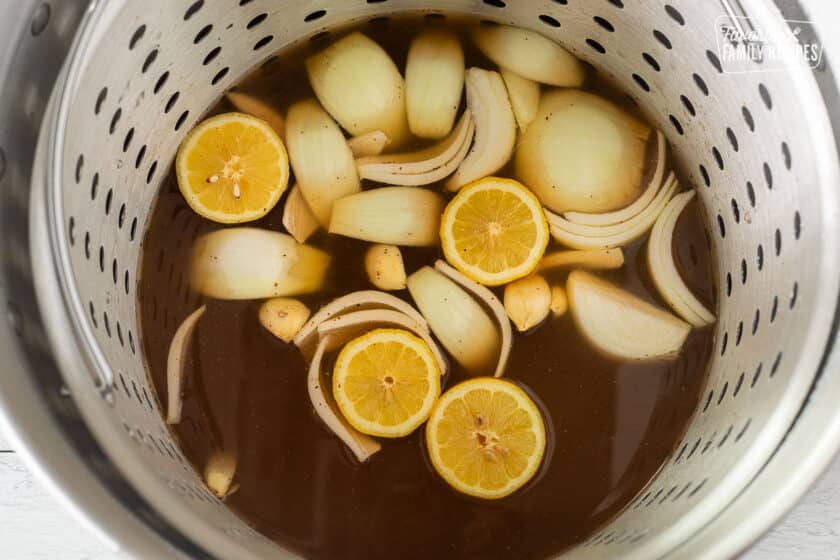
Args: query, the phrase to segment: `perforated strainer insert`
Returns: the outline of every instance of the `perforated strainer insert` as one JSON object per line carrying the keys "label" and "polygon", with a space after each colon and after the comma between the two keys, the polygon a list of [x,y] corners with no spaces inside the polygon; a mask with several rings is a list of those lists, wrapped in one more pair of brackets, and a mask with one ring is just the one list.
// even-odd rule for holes
{"label": "perforated strainer insert", "polygon": [[[142,234],[159,187],[184,135],[232,85],[280,49],[317,38],[351,22],[416,11],[468,15],[533,28],[555,39],[620,85],[667,135],[686,177],[697,190],[708,213],[708,230],[718,258],[716,273],[720,291],[716,343],[706,390],[683,441],[648,486],[612,523],[567,554],[573,557],[656,557],[670,552],[717,515],[756,477],[784,438],[813,383],[829,338],[838,292],[838,232],[837,165],[830,123],[816,84],[807,67],[786,72],[723,73],[716,51],[713,22],[726,11],[713,1],[629,1],[367,0],[281,2],[268,0],[177,1],[99,3],[86,17],[72,54],[66,81],[58,91],[49,142],[46,203],[52,230],[44,240],[53,256],[57,280],[71,319],[63,333],[51,324],[53,339],[71,341],[58,354],[81,354],[89,363],[93,379],[68,366],[64,374],[90,429],[127,480],[184,539],[210,554],[228,558],[279,557],[278,546],[250,529],[209,492],[176,447],[164,423],[143,360],[136,291]],[[182,278],[172,278],[173,296],[160,306],[160,321],[176,322],[194,307]],[[172,213],[184,238],[172,240],[173,250],[160,256],[160,267],[168,267],[199,230],[198,219],[188,212]],[[772,3],[742,0],[744,12],[762,19],[768,27],[785,25]]]}

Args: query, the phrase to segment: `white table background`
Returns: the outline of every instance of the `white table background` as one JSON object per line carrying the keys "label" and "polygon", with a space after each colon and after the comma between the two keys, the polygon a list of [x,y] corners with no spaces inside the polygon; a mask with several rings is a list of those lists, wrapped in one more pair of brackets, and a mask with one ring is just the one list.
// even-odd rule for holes
{"label": "white table background", "polygon": [[[83,529],[81,525],[59,506],[33,478],[0,432],[0,558],[11,560],[127,560],[126,555],[110,550]],[[803,560],[840,560],[840,457],[822,479],[792,512],[772,531],[743,556],[741,560],[785,560],[791,558]]]}

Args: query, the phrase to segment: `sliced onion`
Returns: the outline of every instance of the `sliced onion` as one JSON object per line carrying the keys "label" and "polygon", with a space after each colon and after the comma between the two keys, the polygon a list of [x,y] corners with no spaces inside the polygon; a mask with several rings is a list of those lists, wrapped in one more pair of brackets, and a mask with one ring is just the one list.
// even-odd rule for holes
{"label": "sliced onion", "polygon": [[202,305],[185,318],[176,331],[170,344],[167,361],[167,412],[166,423],[171,424],[178,424],[181,420],[183,400],[182,393],[183,388],[184,368],[188,352],[197,323],[206,310],[206,305]]}
{"label": "sliced onion", "polygon": [[359,193],[342,198],[335,202],[329,227],[329,232],[367,241],[404,246],[432,246],[438,244],[440,221],[444,204],[443,198],[439,194],[429,190],[406,187],[385,187]]}
{"label": "sliced onion", "polygon": [[214,450],[211,454],[205,466],[204,473],[205,482],[209,488],[217,498],[222,499],[232,493],[235,489],[233,482],[236,471],[237,464],[236,457],[230,452]]}
{"label": "sliced onion", "polygon": [[312,212],[302,194],[299,186],[294,183],[285,202],[282,220],[282,224],[298,243],[304,243],[318,229],[319,225],[318,221]]}
{"label": "sliced onion", "polygon": [[523,77],[513,72],[506,70],[502,70],[501,73],[508,92],[511,104],[517,124],[520,130],[524,132],[528,126],[534,119],[538,110],[540,97],[540,86],[538,82]]}
{"label": "sliced onion", "polygon": [[624,265],[624,256],[621,248],[610,248],[600,249],[576,250],[561,250],[545,256],[539,261],[538,270],[543,271],[564,267],[570,267],[590,269],[617,269]]}
{"label": "sliced onion", "polygon": [[577,326],[592,346],[611,357],[622,360],[640,361],[660,359],[672,359],[678,354],[691,329],[690,325],[671,314],[604,280],[584,271],[573,271],[567,279],[567,291],[571,312]]}
{"label": "sliced onion", "polygon": [[280,138],[285,138],[285,120],[279,110],[270,104],[259,98],[242,92],[231,91],[226,94],[227,98],[237,111],[256,117],[265,121],[273,128]]}
{"label": "sliced onion", "polygon": [[[663,134],[660,130],[656,130],[657,153],[656,166],[648,185],[640,196],[628,206],[616,211],[594,214],[578,212],[567,212],[562,215],[571,222],[587,225],[600,226],[606,226],[625,222],[644,210],[662,186],[666,160],[666,150],[667,144]],[[665,183],[673,178],[672,171]]]}
{"label": "sliced onion", "polygon": [[350,138],[347,143],[354,157],[359,158],[380,155],[390,142],[388,136],[382,131],[376,130]]}
{"label": "sliced onion", "polygon": [[644,235],[652,226],[678,188],[677,182],[675,178],[660,190],[645,210],[623,223],[605,227],[587,226],[572,223],[549,211],[544,212],[549,223],[552,237],[559,242],[569,247],[579,249],[589,249],[619,247],[626,245]]}
{"label": "sliced onion", "polygon": [[578,90],[565,89],[548,92],[542,95],[537,116],[521,137],[515,158],[517,178],[531,188],[545,206],[555,212],[573,211],[594,213],[612,211],[626,206],[639,197],[646,145],[650,130],[646,124],[628,114],[612,103],[596,95]]}
{"label": "sliced onion", "polygon": [[254,228],[238,227],[219,230],[203,235],[196,240],[193,246],[190,265],[190,285],[197,292],[213,298],[235,300],[264,298],[305,294],[321,289],[330,261],[329,255],[315,248],[297,243],[290,235]]}
{"label": "sliced onion", "polygon": [[566,87],[579,87],[583,82],[585,74],[582,64],[571,54],[553,41],[534,31],[505,25],[478,26],[473,33],[474,40],[481,51],[494,62],[503,68],[535,81],[552,85]]}
{"label": "sliced onion", "polygon": [[329,223],[333,204],[336,199],[360,191],[360,183],[352,153],[340,129],[325,111],[312,99],[296,103],[288,110],[286,143],[292,168],[304,198],[321,225],[326,227]]}
{"label": "sliced onion", "polygon": [[474,121],[469,111],[465,111],[458,124],[449,137],[435,145],[416,152],[399,154],[390,154],[357,159],[356,163],[359,174],[362,178],[393,185],[414,186],[426,185],[441,180],[454,172],[464,159],[470,147],[475,129]]}
{"label": "sliced onion", "polygon": [[386,51],[375,42],[359,32],[353,32],[305,61],[312,88],[322,105],[342,127],[354,136],[377,130],[384,132],[396,147],[408,138],[408,126],[405,102],[405,84],[400,72]]}
{"label": "sliced onion", "polygon": [[445,137],[452,128],[461,98],[464,80],[464,55],[460,42],[454,34],[438,30],[424,31],[412,40],[408,53],[405,73],[407,114],[410,130],[420,138],[438,139]]}
{"label": "sliced onion", "polygon": [[519,279],[506,285],[504,291],[504,306],[508,316],[520,332],[526,332],[541,324],[550,315],[552,299],[551,289],[545,278],[538,274],[534,274]]}
{"label": "sliced onion", "polygon": [[369,247],[365,255],[365,266],[369,281],[377,288],[383,290],[401,290],[406,288],[406,275],[402,253],[396,245],[374,244]]}
{"label": "sliced onion", "polygon": [[329,337],[324,337],[319,343],[316,349],[309,368],[307,383],[310,400],[317,414],[331,431],[343,441],[360,462],[364,462],[381,449],[381,445],[374,439],[357,431],[347,423],[341,414],[329,390],[330,382],[324,379],[322,369],[322,363],[324,355],[328,348],[335,347]]}
{"label": "sliced onion", "polygon": [[677,195],[670,201],[657,220],[649,236],[647,251],[647,262],[651,277],[659,292],[672,309],[685,320],[696,327],[703,327],[715,322],[715,316],[698,300],[685,283],[676,266],[673,255],[673,238],[675,226],[681,213],[695,195],[695,191],[691,190]]}
{"label": "sliced onion", "polygon": [[384,292],[372,290],[362,290],[345,295],[332,301],[317,311],[301,329],[293,340],[307,360],[312,360],[318,341],[317,327],[325,321],[350,312],[372,309],[388,309],[398,311],[428,331],[428,326],[422,315],[413,307],[401,299]]}
{"label": "sliced onion", "polygon": [[501,341],[497,363],[494,373],[494,377],[500,377],[504,374],[512,347],[513,341],[513,333],[502,302],[486,287],[470,279],[444,261],[438,259],[435,264],[436,269],[465,289],[483,305],[485,309],[489,310],[495,319],[501,335]]}
{"label": "sliced onion", "polygon": [[454,174],[446,183],[447,189],[454,191],[475,180],[491,175],[506,165],[512,154],[516,138],[516,122],[504,82],[498,72],[484,70],[477,68],[469,68],[466,73],[467,106],[475,122],[475,135],[472,147]]}

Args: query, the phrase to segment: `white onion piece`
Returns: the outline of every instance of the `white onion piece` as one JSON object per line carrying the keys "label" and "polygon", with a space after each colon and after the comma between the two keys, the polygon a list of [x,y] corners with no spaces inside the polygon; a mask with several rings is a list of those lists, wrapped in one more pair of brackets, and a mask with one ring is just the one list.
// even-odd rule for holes
{"label": "white onion piece", "polygon": [[570,267],[590,269],[617,269],[624,265],[624,256],[621,248],[600,248],[598,249],[576,250],[562,250],[543,256],[537,268],[539,272],[563,267]]}
{"label": "white onion piece", "polygon": [[435,336],[456,361],[472,373],[482,372],[492,365],[493,361],[499,354],[500,341],[498,331],[489,315],[471,295],[452,280],[427,265],[409,276],[407,280],[407,287],[416,304]]}
{"label": "white onion piece", "polygon": [[383,290],[401,290],[406,288],[406,274],[401,251],[396,245],[374,244],[369,247],[365,255],[365,266],[369,281],[377,288]]}
{"label": "white onion piece", "polygon": [[572,315],[578,328],[591,345],[607,355],[620,360],[640,361],[676,358],[691,329],[690,325],[671,314],[604,280],[584,271],[572,271],[567,280],[567,294]]}
{"label": "white onion piece", "polygon": [[529,125],[534,119],[538,110],[540,97],[540,86],[538,82],[523,77],[513,72],[502,69],[501,74],[508,91],[509,97],[515,118],[520,131],[525,131]]}
{"label": "white onion piece", "polygon": [[401,299],[384,292],[373,290],[364,290],[351,293],[336,299],[319,309],[301,329],[292,341],[301,351],[306,360],[312,360],[318,341],[317,327],[326,320],[351,312],[369,309],[388,309],[398,311],[428,331],[428,326],[422,315],[413,307]]}
{"label": "white onion piece", "polygon": [[206,310],[206,305],[202,305],[185,318],[176,331],[170,344],[167,359],[167,410],[166,423],[171,424],[178,424],[181,420],[183,401],[182,393],[183,389],[184,367],[192,338],[198,322]]}
{"label": "white onion piece", "polygon": [[258,312],[258,317],[261,325],[273,335],[288,344],[296,335],[307,321],[310,315],[310,311],[307,306],[298,300],[290,298],[271,298],[262,303]]}
{"label": "white onion piece", "polygon": [[585,76],[584,68],[577,58],[553,41],[534,31],[505,25],[478,26],[473,33],[474,41],[483,53],[502,68],[509,70],[534,81],[562,87],[577,87],[582,84]]}
{"label": "white onion piece", "polygon": [[335,120],[353,136],[377,130],[384,132],[395,146],[402,144],[408,137],[408,126],[405,102],[405,84],[400,72],[386,51],[375,42],[359,32],[353,32],[306,60],[306,67],[311,85],[319,101]]}
{"label": "white onion piece", "polygon": [[420,138],[439,139],[445,137],[452,128],[461,99],[465,71],[463,50],[457,37],[451,33],[438,30],[429,30],[421,33],[412,40],[408,53],[405,74],[407,116],[411,132]]}
{"label": "white onion piece", "polygon": [[322,363],[324,355],[328,348],[335,347],[328,336],[319,342],[309,367],[307,382],[310,401],[317,414],[331,431],[340,438],[360,462],[364,462],[381,449],[381,445],[374,439],[357,431],[345,421],[329,391],[330,382],[324,379],[322,369]]}
{"label": "white onion piece", "polygon": [[331,256],[318,249],[297,243],[290,235],[254,228],[238,227],[218,230],[201,236],[194,242],[190,265],[190,284],[195,291],[212,298],[238,300],[298,295],[318,291],[322,287]]}
{"label": "white onion piece", "polygon": [[684,282],[675,264],[672,245],[675,226],[682,211],[695,195],[695,191],[691,190],[677,195],[670,201],[657,220],[649,236],[647,251],[647,262],[651,277],[659,292],[672,309],[685,320],[696,327],[703,327],[715,322],[715,316],[701,303]]}
{"label": "white onion piece", "polygon": [[312,212],[302,194],[298,185],[294,183],[285,202],[282,220],[283,225],[286,229],[299,243],[303,243],[320,227],[317,219]]}
{"label": "white onion piece", "polygon": [[521,137],[515,157],[517,178],[529,187],[546,207],[555,212],[575,211],[592,213],[613,211],[627,206],[641,194],[640,185],[644,168],[646,146],[650,128],[612,103],[596,95],[578,90],[564,89],[543,93],[537,116]]}
{"label": "white onion piece", "polygon": [[[571,222],[587,225],[600,226],[607,226],[627,221],[640,212],[648,205],[662,186],[666,160],[666,143],[663,133],[656,129],[657,154],[656,167],[648,185],[640,196],[628,206],[616,211],[601,213],[566,212],[562,216]],[[672,179],[674,175],[672,171],[664,183],[666,183]]]}
{"label": "white onion piece", "polygon": [[315,101],[310,99],[296,103],[288,110],[286,144],[291,165],[302,194],[312,212],[323,227],[329,224],[333,204],[335,200],[359,191],[361,187],[352,153],[340,129],[332,119]]}
{"label": "white onion piece", "polygon": [[428,326],[424,320],[422,324],[403,313],[388,309],[369,309],[347,313],[322,322],[317,329],[320,338],[330,337],[330,345],[326,351],[337,349],[353,339],[375,328],[382,326],[388,326],[400,328],[410,331],[422,339],[428,345],[434,356],[442,376],[448,372],[448,363],[439,346],[430,336]]}
{"label": "white onion piece", "polygon": [[519,279],[506,285],[504,291],[504,306],[508,316],[520,332],[526,332],[541,324],[548,316],[551,310],[552,296],[550,287],[545,278],[538,274],[534,274]]}
{"label": "white onion piece", "polygon": [[390,154],[357,159],[356,164],[361,178],[394,185],[411,186],[421,186],[441,180],[454,172],[464,159],[470,147],[475,129],[474,121],[469,111],[465,111],[457,126],[450,136],[435,145],[416,152],[399,154]]}
{"label": "white onion piece", "polygon": [[404,246],[431,246],[438,244],[440,221],[444,204],[443,198],[439,194],[429,190],[406,187],[383,187],[354,194],[335,201],[328,232],[366,241]]}
{"label": "white onion piece", "polygon": [[[648,231],[678,188],[676,178],[658,192],[646,209],[629,220],[620,224],[600,228],[593,226],[583,226],[576,224],[577,228],[593,228],[585,233],[569,231],[570,222],[546,209],[545,214],[550,226],[552,237],[557,241],[569,247],[577,249],[590,249],[620,247],[626,245],[642,236]],[[606,232],[600,231],[613,228]]]}
{"label": "white onion piece", "polygon": [[231,91],[226,94],[227,98],[237,111],[248,114],[265,121],[271,126],[280,138],[285,138],[285,120],[279,110],[270,104],[259,98],[242,92]]}
{"label": "white onion piece", "polygon": [[445,183],[448,190],[455,191],[475,180],[491,175],[506,165],[513,152],[516,138],[516,123],[503,79],[499,73],[478,68],[471,68],[466,71],[467,106],[475,123],[475,137],[471,148],[452,177]]}
{"label": "white onion piece", "polygon": [[486,287],[470,279],[443,260],[437,260],[435,264],[436,269],[468,291],[487,309],[491,312],[495,319],[501,335],[501,341],[497,363],[494,373],[494,377],[500,377],[504,374],[513,344],[513,333],[502,302]]}
{"label": "white onion piece", "polygon": [[235,475],[237,464],[236,457],[230,453],[223,451],[214,450],[209,457],[204,470],[204,476],[206,485],[217,498],[222,499],[234,492],[233,480]]}
{"label": "white onion piece", "polygon": [[348,146],[353,154],[354,158],[359,158],[372,156],[376,156],[382,153],[390,141],[387,135],[383,131],[376,130],[350,138],[347,142]]}

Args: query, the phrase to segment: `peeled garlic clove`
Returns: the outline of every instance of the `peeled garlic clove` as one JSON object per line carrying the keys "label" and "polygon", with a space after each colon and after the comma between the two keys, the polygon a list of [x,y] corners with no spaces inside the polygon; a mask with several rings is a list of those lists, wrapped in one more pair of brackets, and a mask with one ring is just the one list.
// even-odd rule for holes
{"label": "peeled garlic clove", "polygon": [[565,289],[559,285],[553,285],[551,288],[551,302],[550,307],[553,317],[559,317],[565,314],[568,308],[568,298]]}
{"label": "peeled garlic clove", "polygon": [[198,322],[206,310],[206,305],[203,305],[187,316],[176,331],[170,344],[167,361],[167,410],[166,423],[171,424],[178,424],[181,420],[183,401],[182,395],[184,372],[184,366],[191,341]]}
{"label": "peeled garlic clove", "polygon": [[659,292],[672,309],[685,320],[696,327],[703,327],[715,322],[715,316],[698,300],[685,283],[677,268],[673,254],[673,239],[675,226],[681,213],[695,195],[695,191],[691,190],[677,195],[666,206],[653,227],[648,241],[647,254],[648,269],[652,279]]}
{"label": "peeled garlic clove", "polygon": [[591,269],[613,269],[620,268],[624,263],[624,256],[621,248],[607,248],[605,249],[573,250],[561,250],[545,256],[539,261],[538,270],[543,271],[564,267],[573,267]]}
{"label": "peeled garlic clove", "polygon": [[282,224],[286,229],[299,243],[303,243],[318,229],[319,225],[317,218],[314,215],[303,197],[299,187],[296,183],[292,188],[286,200],[282,220]]}
{"label": "peeled garlic clove", "polygon": [[564,87],[579,87],[583,82],[585,74],[582,64],[571,54],[555,42],[536,32],[526,29],[504,25],[482,26],[474,29],[473,38],[476,44],[485,55],[502,68],[512,71],[528,79],[547,84]]}
{"label": "peeled garlic clove", "polygon": [[335,202],[329,227],[329,232],[372,242],[408,246],[427,246],[438,245],[440,220],[444,204],[442,197],[433,191],[408,187],[385,187],[362,192],[341,198]]}
{"label": "peeled garlic clove", "polygon": [[501,74],[508,92],[510,101],[517,124],[520,130],[524,132],[535,117],[539,106],[540,94],[540,86],[538,82],[523,77],[510,71],[502,69]]}
{"label": "peeled garlic clove", "polygon": [[428,325],[420,313],[413,307],[401,299],[385,292],[373,290],[360,290],[335,299],[317,311],[294,338],[294,342],[308,361],[312,359],[319,339],[317,330],[319,325],[328,320],[351,312],[372,309],[385,309],[394,310],[408,317],[415,323],[428,332]]}
{"label": "peeled garlic clove", "polygon": [[672,359],[676,357],[691,329],[690,325],[666,311],[643,300],[623,289],[584,271],[573,271],[567,279],[567,294],[572,315],[578,328],[591,345],[608,355],[619,360],[642,361],[660,359]]}
{"label": "peeled garlic clove", "polygon": [[406,287],[406,275],[402,255],[400,249],[394,245],[376,244],[369,247],[365,256],[365,265],[368,277],[371,283],[376,287],[383,290],[400,290]]}
{"label": "peeled garlic clove", "polygon": [[467,106],[475,122],[475,135],[472,147],[454,174],[446,183],[447,189],[454,191],[475,180],[491,175],[503,167],[509,160],[513,151],[516,138],[516,123],[502,76],[497,72],[484,70],[477,68],[470,68],[466,73]]}
{"label": "peeled garlic clove", "polygon": [[237,462],[235,457],[230,453],[223,451],[213,451],[210,456],[204,470],[204,476],[206,484],[216,497],[221,499],[227,496],[231,491],[232,485],[236,470]]}
{"label": "peeled garlic clove", "polygon": [[340,438],[360,462],[364,462],[381,449],[381,445],[374,439],[356,430],[346,422],[340,412],[331,394],[327,389],[330,385],[329,381],[324,379],[322,368],[323,357],[328,348],[335,347],[328,336],[321,339],[316,349],[309,369],[307,381],[308,391],[311,403],[317,414],[331,431]]}
{"label": "peeled garlic clove", "polygon": [[321,289],[330,261],[330,256],[320,250],[298,243],[289,235],[256,228],[237,227],[218,230],[199,237],[193,245],[190,264],[190,284],[193,290],[203,295],[219,299],[242,300],[297,295],[313,292]]}
{"label": "peeled garlic clove", "polygon": [[451,33],[438,30],[430,30],[422,33],[412,40],[408,53],[405,73],[407,113],[410,130],[420,138],[439,139],[447,135],[452,128],[461,97],[464,80],[464,56],[462,47],[457,37]]}
{"label": "peeled garlic clove", "polygon": [[354,157],[359,158],[372,156],[376,156],[382,153],[390,141],[387,135],[383,131],[376,130],[350,138],[347,143]]}
{"label": "peeled garlic clove", "polygon": [[318,99],[331,116],[346,130],[354,136],[377,130],[384,132],[395,146],[402,144],[408,137],[408,125],[406,113],[404,81],[398,69],[386,51],[375,42],[359,32],[353,32],[305,61],[311,85]]}
{"label": "peeled garlic clove", "polygon": [[354,158],[342,132],[333,120],[315,101],[310,99],[296,103],[288,110],[286,143],[291,165],[302,194],[312,212],[323,227],[328,226],[334,201],[340,198],[361,190],[359,178],[356,170]]}
{"label": "peeled garlic clove", "polygon": [[433,146],[415,152],[398,154],[389,154],[358,159],[356,163],[361,178],[388,184],[406,186],[417,186],[426,185],[441,180],[454,172],[463,161],[469,150],[475,130],[474,122],[469,111],[465,111],[454,131],[445,139]]}
{"label": "peeled garlic clove", "polygon": [[231,91],[226,94],[227,98],[237,111],[248,114],[265,121],[273,128],[280,138],[285,138],[285,120],[279,110],[270,104],[259,98],[242,92]]}
{"label": "peeled garlic clove", "polygon": [[265,301],[260,307],[258,314],[261,325],[276,337],[288,343],[294,338],[309,318],[310,312],[307,306],[298,300],[289,298],[272,298]]}
{"label": "peeled garlic clove", "polygon": [[504,292],[504,306],[508,316],[520,332],[528,331],[543,322],[549,314],[551,305],[551,290],[547,281],[541,275],[536,274],[514,281],[506,286]]}

